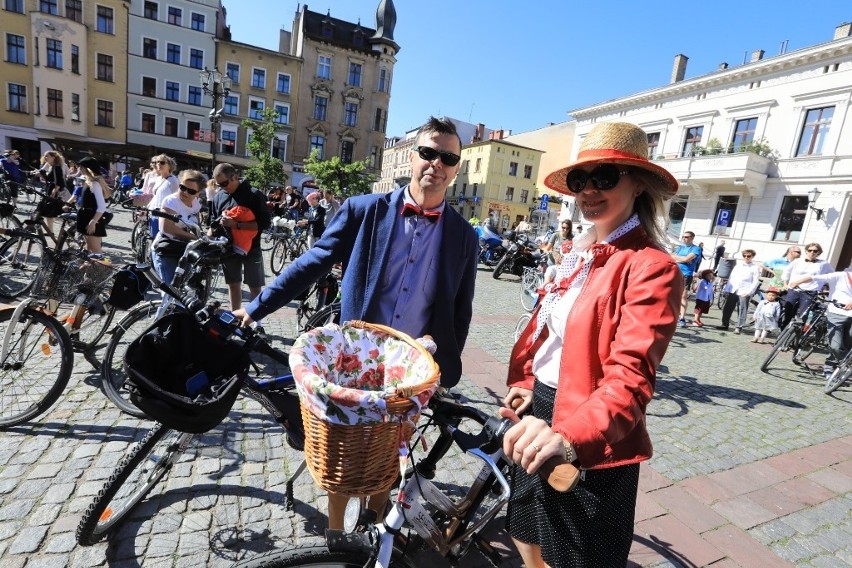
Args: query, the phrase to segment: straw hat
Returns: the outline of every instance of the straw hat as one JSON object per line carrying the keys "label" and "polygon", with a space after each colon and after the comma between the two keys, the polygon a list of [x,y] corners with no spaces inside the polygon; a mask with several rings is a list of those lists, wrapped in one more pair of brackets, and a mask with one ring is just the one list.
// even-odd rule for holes
{"label": "straw hat", "polygon": [[648,150],[647,135],[644,130],[633,124],[621,122],[603,122],[594,126],[582,142],[575,162],[548,175],[544,182],[547,187],[567,195],[575,195],[567,187],[566,176],[571,170],[584,165],[604,163],[622,164],[644,169],[658,176],[670,195],[675,195],[680,184],[666,169],[648,160]]}

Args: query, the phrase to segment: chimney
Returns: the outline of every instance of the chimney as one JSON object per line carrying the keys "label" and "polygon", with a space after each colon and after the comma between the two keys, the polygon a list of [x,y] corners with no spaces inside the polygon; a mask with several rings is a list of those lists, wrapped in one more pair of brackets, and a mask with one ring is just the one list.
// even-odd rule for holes
{"label": "chimney", "polygon": [[485,127],[483,123],[479,123],[476,125],[475,132],[473,138],[471,142],[475,143],[483,140],[483,138]]}
{"label": "chimney", "polygon": [[765,52],[764,50],[759,49],[752,52],[750,62],[756,62],[762,60],[763,57]]}
{"label": "chimney", "polygon": [[671,83],[675,83],[683,80],[685,76],[686,68],[688,60],[688,57],[682,54],[675,55],[671,79]]}
{"label": "chimney", "polygon": [[722,62],[721,64],[720,62],[718,69],[720,70],[724,70],[728,69],[728,65],[729,66],[727,62]]}
{"label": "chimney", "polygon": [[833,39],[835,40],[844,38],[849,37],[852,33],[852,23],[844,23],[836,27],[835,32]]}

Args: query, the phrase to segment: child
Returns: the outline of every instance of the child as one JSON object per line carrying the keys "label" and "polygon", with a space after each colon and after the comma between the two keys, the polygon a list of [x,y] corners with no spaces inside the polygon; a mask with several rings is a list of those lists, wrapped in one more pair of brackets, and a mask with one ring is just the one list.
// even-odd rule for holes
{"label": "child", "polygon": [[701,319],[701,315],[708,313],[713,297],[713,286],[714,274],[712,269],[705,269],[699,273],[699,278],[694,286],[695,298],[695,303],[694,316],[692,325],[700,327],[704,325]]}
{"label": "child", "polygon": [[755,330],[754,337],[751,341],[754,343],[766,343],[765,339],[768,332],[777,330],[779,321],[781,316],[781,306],[778,300],[778,294],[775,290],[769,289],[766,294],[766,298],[759,303],[756,308],[752,317],[755,322]]}

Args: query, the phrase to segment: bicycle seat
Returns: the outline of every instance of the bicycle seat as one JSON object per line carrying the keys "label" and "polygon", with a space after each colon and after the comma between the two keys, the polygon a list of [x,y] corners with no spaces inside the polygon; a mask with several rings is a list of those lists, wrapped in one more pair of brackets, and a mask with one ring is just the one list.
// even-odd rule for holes
{"label": "bicycle seat", "polygon": [[76,221],[77,217],[77,212],[66,212],[59,215],[60,218],[66,221]]}

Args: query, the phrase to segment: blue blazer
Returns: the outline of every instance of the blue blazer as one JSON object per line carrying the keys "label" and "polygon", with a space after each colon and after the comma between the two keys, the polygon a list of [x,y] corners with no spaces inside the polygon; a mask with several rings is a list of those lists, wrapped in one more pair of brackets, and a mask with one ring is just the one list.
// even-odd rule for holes
{"label": "blue blazer", "polygon": [[[285,305],[331,269],[335,263],[344,263],[345,269],[342,284],[342,306],[341,321],[363,320],[373,304],[379,300],[377,296],[383,268],[390,252],[390,242],[396,217],[402,209],[405,187],[388,194],[374,194],[352,197],[345,201],[315,245],[292,263],[246,309],[252,319],[259,320]],[[435,296],[427,333],[432,336],[437,346],[435,357],[441,371],[441,385],[448,387],[456,385],[461,377],[461,355],[469,330],[479,250],[478,238],[474,229],[461,215],[446,205],[441,220],[442,238]]]}

